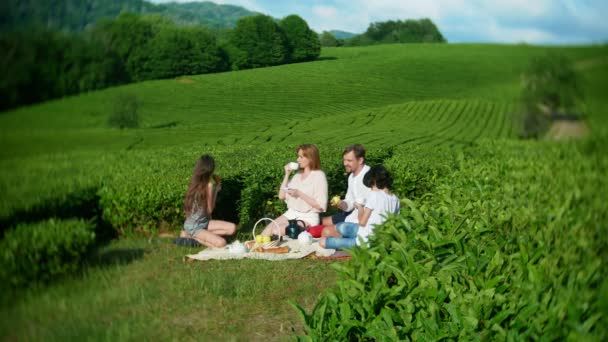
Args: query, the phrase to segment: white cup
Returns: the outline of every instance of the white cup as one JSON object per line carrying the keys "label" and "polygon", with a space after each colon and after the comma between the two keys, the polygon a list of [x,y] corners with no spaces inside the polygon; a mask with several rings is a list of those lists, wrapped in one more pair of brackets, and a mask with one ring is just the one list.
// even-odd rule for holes
{"label": "white cup", "polygon": [[288,165],[288,167],[292,170],[296,170],[300,167],[299,166],[297,162],[290,162]]}
{"label": "white cup", "polygon": [[312,235],[309,233],[305,231],[303,232],[301,232],[298,236],[298,241],[300,245],[300,246],[304,247],[309,246],[312,244]]}

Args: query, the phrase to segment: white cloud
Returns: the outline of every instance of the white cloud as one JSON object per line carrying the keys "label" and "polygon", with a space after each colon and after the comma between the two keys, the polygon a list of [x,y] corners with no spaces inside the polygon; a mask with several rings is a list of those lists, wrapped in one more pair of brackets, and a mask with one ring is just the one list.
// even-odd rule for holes
{"label": "white cloud", "polygon": [[312,10],[313,13],[318,16],[324,19],[336,19],[336,14],[337,16],[338,11],[335,7],[329,6],[314,6]]}

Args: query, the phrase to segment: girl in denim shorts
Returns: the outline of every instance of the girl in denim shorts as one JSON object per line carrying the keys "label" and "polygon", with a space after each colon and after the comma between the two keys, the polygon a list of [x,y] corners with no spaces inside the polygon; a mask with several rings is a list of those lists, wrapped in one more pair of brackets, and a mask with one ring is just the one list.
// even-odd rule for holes
{"label": "girl in denim shorts", "polygon": [[[212,156],[206,154],[199,158],[194,168],[192,178],[184,198],[184,210],[186,217],[180,237],[193,239],[202,244],[209,247],[220,248],[226,246],[226,241],[223,236],[231,235],[235,233],[236,228],[234,223],[218,220],[211,219],[213,211],[216,203],[217,195],[221,189],[221,185],[220,178],[214,174],[215,162]],[[210,180],[215,179],[215,184]]]}

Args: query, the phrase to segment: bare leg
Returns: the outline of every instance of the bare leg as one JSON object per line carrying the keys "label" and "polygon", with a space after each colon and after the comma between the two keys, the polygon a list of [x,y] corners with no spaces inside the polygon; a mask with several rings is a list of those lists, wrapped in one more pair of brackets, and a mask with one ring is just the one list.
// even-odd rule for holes
{"label": "bare leg", "polygon": [[261,235],[278,235],[278,233],[280,233],[281,236],[285,234],[285,230],[288,224],[288,219],[284,216],[282,215],[274,220],[278,226],[280,230],[280,232],[277,232],[275,224],[271,222],[272,223],[268,224],[262,232]]}
{"label": "bare leg", "polygon": [[212,233],[217,235],[224,236],[232,235],[236,232],[236,227],[234,223],[229,222],[220,220],[211,220],[208,225],[207,230]]}
{"label": "bare leg", "polygon": [[329,225],[331,226],[326,226],[322,231],[321,236],[324,237],[342,237],[342,235],[338,233],[335,225]]}
{"label": "bare leg", "polygon": [[334,225],[332,216],[325,216],[327,217],[323,217],[322,220],[321,224],[325,226],[329,226]]}
{"label": "bare leg", "polygon": [[206,229],[203,229],[198,231],[198,233],[194,237],[195,240],[208,247],[217,248],[223,248],[226,244],[226,240],[220,236],[215,234],[211,232]]}

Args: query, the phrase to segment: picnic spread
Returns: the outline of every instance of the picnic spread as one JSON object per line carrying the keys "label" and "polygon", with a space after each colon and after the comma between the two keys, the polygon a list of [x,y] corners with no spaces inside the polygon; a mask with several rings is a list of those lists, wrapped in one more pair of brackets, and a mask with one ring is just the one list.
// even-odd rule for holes
{"label": "picnic spread", "polygon": [[314,253],[315,257],[330,257],[337,252],[333,249],[325,249],[319,246],[318,239],[312,239],[311,244],[302,243],[297,239],[291,239],[284,236],[282,240],[275,245],[277,246],[266,247],[259,245],[254,241],[250,241],[243,243],[237,241],[223,248],[208,248],[203,250],[196,254],[186,255],[188,259],[204,261],[209,260],[253,259],[274,260],[279,260],[300,259],[308,256]]}

